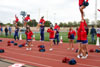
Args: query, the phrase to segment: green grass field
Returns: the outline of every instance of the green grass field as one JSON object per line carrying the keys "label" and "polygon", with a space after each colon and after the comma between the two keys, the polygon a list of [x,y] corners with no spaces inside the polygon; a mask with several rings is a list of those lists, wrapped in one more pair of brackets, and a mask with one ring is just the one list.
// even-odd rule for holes
{"label": "green grass field", "polygon": [[[62,35],[63,39],[63,42],[68,42],[68,36],[67,38],[68,33],[66,32],[60,32],[60,38]],[[9,38],[13,38],[14,34],[12,32],[12,35],[7,37],[5,35],[5,34],[0,35],[0,38]],[[49,33],[44,32],[46,33],[44,34],[45,38],[45,41],[49,41]],[[33,33],[35,34],[35,38],[36,40],[40,40],[40,33]],[[91,35],[88,35],[88,43],[90,44],[94,44],[92,43],[91,42]],[[26,36],[23,32],[22,37],[24,39],[26,39]],[[77,35],[75,38],[75,43],[77,39]],[[95,35],[95,39],[98,39],[96,37]],[[94,45],[96,43],[95,41]]]}

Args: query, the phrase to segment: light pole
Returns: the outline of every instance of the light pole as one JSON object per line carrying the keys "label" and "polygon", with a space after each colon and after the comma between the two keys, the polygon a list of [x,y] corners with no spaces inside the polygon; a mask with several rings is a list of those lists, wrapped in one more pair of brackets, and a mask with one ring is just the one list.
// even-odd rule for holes
{"label": "light pole", "polygon": [[95,24],[97,24],[97,0],[95,0]]}
{"label": "light pole", "polygon": [[54,13],[54,25],[56,22],[56,13]]}

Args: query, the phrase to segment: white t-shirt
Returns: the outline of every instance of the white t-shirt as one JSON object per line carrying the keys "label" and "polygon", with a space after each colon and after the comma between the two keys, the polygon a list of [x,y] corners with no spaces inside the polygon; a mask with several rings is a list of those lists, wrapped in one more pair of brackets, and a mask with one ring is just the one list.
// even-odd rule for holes
{"label": "white t-shirt", "polygon": [[97,34],[100,34],[100,28],[97,28]]}

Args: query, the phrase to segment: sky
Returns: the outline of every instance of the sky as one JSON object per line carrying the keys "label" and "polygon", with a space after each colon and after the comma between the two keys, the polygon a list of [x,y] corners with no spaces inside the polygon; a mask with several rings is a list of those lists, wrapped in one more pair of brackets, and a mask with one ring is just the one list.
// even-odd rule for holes
{"label": "sky", "polygon": [[[51,21],[54,25],[55,21],[56,23],[65,22],[67,23],[69,21],[79,21],[81,20],[81,16],[80,14],[78,2],[80,0],[0,0],[0,21],[4,23],[9,23],[7,22],[13,23],[13,20],[15,20],[15,16],[14,18],[15,14],[16,14],[20,20],[21,22],[22,20],[22,16],[20,14],[21,11],[24,11],[28,13],[26,14],[30,14],[30,18],[32,19],[36,19],[38,22],[41,16],[44,16],[44,19],[47,20]],[[89,6],[84,10],[85,14],[85,18],[87,18],[91,21],[94,21],[95,19],[94,20],[95,14],[94,16],[95,12],[95,0],[89,0]],[[97,11],[97,19],[100,20],[100,12]],[[100,9],[100,0],[96,0],[98,1],[97,8]]]}

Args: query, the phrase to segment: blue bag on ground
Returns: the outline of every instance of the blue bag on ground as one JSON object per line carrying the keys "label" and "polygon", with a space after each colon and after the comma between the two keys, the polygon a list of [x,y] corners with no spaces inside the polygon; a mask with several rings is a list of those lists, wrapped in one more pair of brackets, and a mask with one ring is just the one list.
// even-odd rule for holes
{"label": "blue bag on ground", "polygon": [[17,46],[20,47],[20,48],[24,46],[22,45]]}
{"label": "blue bag on ground", "polygon": [[1,40],[0,40],[1,43],[3,41]]}
{"label": "blue bag on ground", "polygon": [[40,45],[37,47],[41,48],[45,48],[45,46],[44,45]]}
{"label": "blue bag on ground", "polygon": [[100,50],[98,49],[96,49],[95,52],[100,53]]}
{"label": "blue bag on ground", "polygon": [[14,41],[9,42],[12,43],[14,43]]}
{"label": "blue bag on ground", "polygon": [[75,59],[71,59],[69,62],[70,65],[75,65],[77,63]]}
{"label": "blue bag on ground", "polygon": [[5,52],[4,49],[0,49],[0,53],[4,53]]}
{"label": "blue bag on ground", "polygon": [[42,52],[45,52],[45,49],[41,49],[38,51]]}

